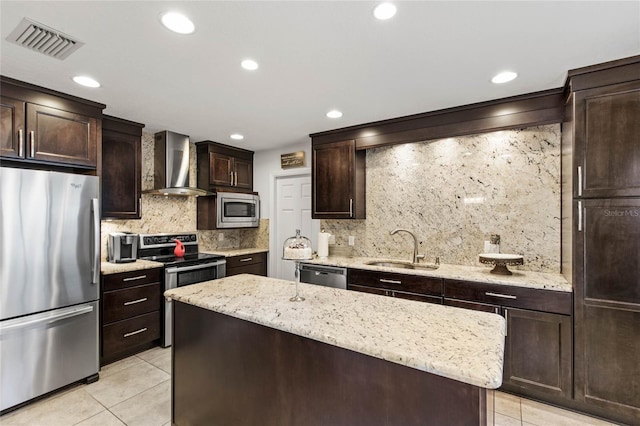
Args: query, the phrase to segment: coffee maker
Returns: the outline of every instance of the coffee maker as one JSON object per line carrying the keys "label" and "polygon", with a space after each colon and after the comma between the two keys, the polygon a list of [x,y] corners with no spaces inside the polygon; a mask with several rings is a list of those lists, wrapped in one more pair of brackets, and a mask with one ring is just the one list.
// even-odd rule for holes
{"label": "coffee maker", "polygon": [[112,263],[120,263],[135,262],[137,258],[138,240],[138,234],[127,232],[115,232],[109,234],[107,245],[108,255],[108,261]]}

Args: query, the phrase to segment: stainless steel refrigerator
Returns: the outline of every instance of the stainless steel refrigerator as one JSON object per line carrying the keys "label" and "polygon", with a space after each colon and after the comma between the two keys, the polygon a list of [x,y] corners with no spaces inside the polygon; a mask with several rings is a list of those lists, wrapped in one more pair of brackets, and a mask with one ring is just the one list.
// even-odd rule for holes
{"label": "stainless steel refrigerator", "polygon": [[74,382],[86,379],[96,379],[99,368],[98,345],[98,311],[100,259],[100,239],[99,186],[97,177],[74,174],[0,167],[0,410],[4,410]]}

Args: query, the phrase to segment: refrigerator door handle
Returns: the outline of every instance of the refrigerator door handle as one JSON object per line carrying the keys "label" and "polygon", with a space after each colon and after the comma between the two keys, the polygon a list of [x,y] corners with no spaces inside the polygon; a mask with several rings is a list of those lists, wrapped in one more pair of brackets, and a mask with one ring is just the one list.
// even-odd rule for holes
{"label": "refrigerator door handle", "polygon": [[77,307],[67,310],[56,315],[48,315],[30,320],[26,321],[20,319],[12,321],[6,321],[7,325],[0,325],[0,336],[12,332],[27,328],[31,328],[40,325],[49,324],[77,316],[89,313],[93,311],[93,306],[89,305],[87,306]]}
{"label": "refrigerator door handle", "polygon": [[92,278],[92,284],[96,284],[99,282],[100,266],[100,225],[99,202],[98,198],[92,198],[92,209],[93,239],[93,255]]}

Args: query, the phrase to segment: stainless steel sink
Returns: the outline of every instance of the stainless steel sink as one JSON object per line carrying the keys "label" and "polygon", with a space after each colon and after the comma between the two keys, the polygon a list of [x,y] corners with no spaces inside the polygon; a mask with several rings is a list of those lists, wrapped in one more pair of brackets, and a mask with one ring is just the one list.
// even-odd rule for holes
{"label": "stainless steel sink", "polygon": [[420,264],[412,263],[397,261],[368,261],[364,264],[375,266],[388,267],[404,269],[427,269],[434,270],[439,268],[439,264]]}

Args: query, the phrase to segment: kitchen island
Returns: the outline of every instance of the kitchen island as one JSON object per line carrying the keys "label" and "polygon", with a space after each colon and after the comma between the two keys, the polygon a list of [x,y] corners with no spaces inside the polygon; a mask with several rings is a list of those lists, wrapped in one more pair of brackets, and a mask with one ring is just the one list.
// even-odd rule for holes
{"label": "kitchen island", "polygon": [[172,392],[172,420],[174,424],[303,425],[486,424],[492,389],[501,386],[505,323],[499,315],[310,285],[300,284],[300,292],[307,299],[303,302],[289,302],[296,289],[293,282],[249,275],[238,275],[166,291],[165,296],[174,301],[174,330]]}

